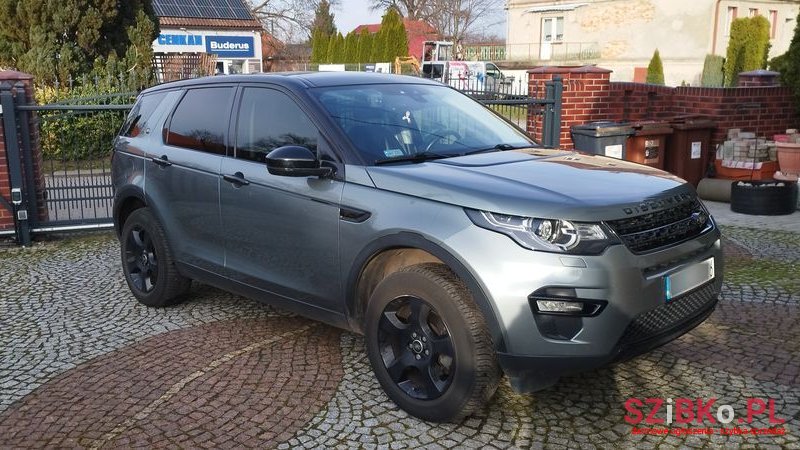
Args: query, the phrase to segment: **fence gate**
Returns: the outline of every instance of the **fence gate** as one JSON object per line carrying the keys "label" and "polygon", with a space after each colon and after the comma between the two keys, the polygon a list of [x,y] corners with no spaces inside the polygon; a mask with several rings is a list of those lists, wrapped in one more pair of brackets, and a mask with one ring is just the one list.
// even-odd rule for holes
{"label": "fence gate", "polygon": [[546,148],[559,148],[561,131],[561,115],[563,84],[561,77],[555,76],[552,80],[545,82],[545,92],[529,92],[526,85],[521,81],[517,83],[498,83],[492,84],[484,83],[479,89],[468,82],[461,86],[454,80],[449,83],[466,94],[471,96],[530,134],[538,142]]}
{"label": "fence gate", "polygon": [[[2,124],[11,192],[11,202],[1,200],[0,209],[12,210],[14,218],[14,230],[1,233],[6,235],[13,234],[20,245],[30,245],[32,233],[39,233],[108,228],[112,226],[112,208],[113,198],[110,162],[112,151],[112,142],[135,98],[135,92],[114,93],[98,96],[80,96],[81,89],[71,87],[57,87],[43,92],[52,96],[53,102],[43,105],[30,104],[26,98],[25,87],[21,82],[14,85],[6,84],[0,85],[0,103],[2,107]],[[59,99],[59,93],[79,94],[66,100]],[[93,92],[90,87],[83,92]]]}

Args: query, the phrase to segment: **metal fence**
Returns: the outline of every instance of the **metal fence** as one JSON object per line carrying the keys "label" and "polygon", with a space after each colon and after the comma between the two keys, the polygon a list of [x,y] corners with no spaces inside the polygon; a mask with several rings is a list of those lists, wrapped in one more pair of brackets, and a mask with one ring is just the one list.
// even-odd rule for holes
{"label": "metal fence", "polygon": [[[0,100],[9,174],[12,197],[10,202],[0,198],[0,207],[14,212],[15,230],[1,234],[13,234],[20,244],[27,245],[33,233],[109,228],[112,224],[111,144],[135,98],[138,83],[120,78],[70,80],[47,87],[35,87],[36,102],[27,102],[23,85],[0,84]],[[532,137],[547,147],[559,146],[561,94],[562,88],[561,79],[548,82],[544,92],[528,93],[519,79],[516,83],[491,84],[466,82],[454,87],[472,96],[523,130],[532,130]],[[540,126],[531,128],[529,122]]]}

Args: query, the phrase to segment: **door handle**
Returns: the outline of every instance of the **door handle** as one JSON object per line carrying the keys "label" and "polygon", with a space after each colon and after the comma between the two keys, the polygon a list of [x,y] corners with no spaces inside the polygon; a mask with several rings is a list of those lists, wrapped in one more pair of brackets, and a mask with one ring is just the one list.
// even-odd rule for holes
{"label": "door handle", "polygon": [[245,186],[251,184],[244,176],[241,172],[237,172],[233,175],[227,174],[223,175],[223,179],[231,183],[236,186]]}
{"label": "door handle", "polygon": [[162,167],[168,167],[172,165],[172,164],[168,159],[167,155],[163,155],[159,158],[154,157],[150,158],[152,162]]}

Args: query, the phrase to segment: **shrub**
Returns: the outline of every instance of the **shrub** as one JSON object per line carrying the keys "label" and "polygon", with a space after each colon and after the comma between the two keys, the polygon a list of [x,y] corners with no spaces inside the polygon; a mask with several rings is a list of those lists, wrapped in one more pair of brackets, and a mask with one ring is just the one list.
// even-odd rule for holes
{"label": "shrub", "polygon": [[[794,95],[797,108],[800,112],[800,22],[796,22],[796,24],[793,37],[787,52],[782,55],[777,57],[770,61],[770,69],[780,72],[781,81],[783,85],[791,88]],[[796,20],[800,21],[800,12]]]}
{"label": "shrub", "polygon": [[[39,111],[39,141],[44,161],[82,161],[103,159],[109,156],[112,142],[124,120],[127,111],[107,111]],[[87,77],[72,86],[68,83],[57,86],[36,86],[33,92],[38,104],[49,104],[53,103],[89,105],[114,104],[131,104],[134,100],[136,93],[129,90],[131,86],[129,82],[114,76]]]}
{"label": "shrub", "polygon": [[739,73],[765,68],[767,55],[769,50],[769,32],[770,28],[769,21],[761,15],[756,17],[736,19],[732,22],[724,69],[726,86],[736,86]]}
{"label": "shrub", "polygon": [[646,82],[652,84],[665,85],[665,80],[663,66],[660,56],[659,51],[656,49],[650,62],[647,69],[647,73]]}
{"label": "shrub", "polygon": [[724,73],[723,71],[725,58],[718,55],[709,55],[705,58],[701,80],[701,85],[705,87],[722,87],[724,84]]}

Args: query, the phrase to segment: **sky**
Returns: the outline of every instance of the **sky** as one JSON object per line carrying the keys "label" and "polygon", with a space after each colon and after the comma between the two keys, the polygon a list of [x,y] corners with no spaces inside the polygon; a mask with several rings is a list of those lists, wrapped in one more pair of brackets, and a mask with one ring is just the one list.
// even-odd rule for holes
{"label": "sky", "polygon": [[[345,34],[359,25],[363,24],[380,23],[382,14],[380,11],[370,11],[370,0],[340,0],[340,4],[333,10],[334,16],[334,20],[338,30]],[[505,24],[503,23],[494,26],[492,31],[496,34],[502,36],[505,34]]]}
{"label": "sky", "polygon": [[335,23],[338,30],[345,34],[351,31],[359,25],[363,24],[380,23],[382,13],[379,11],[370,11],[370,0],[340,0],[340,4],[333,10]]}

